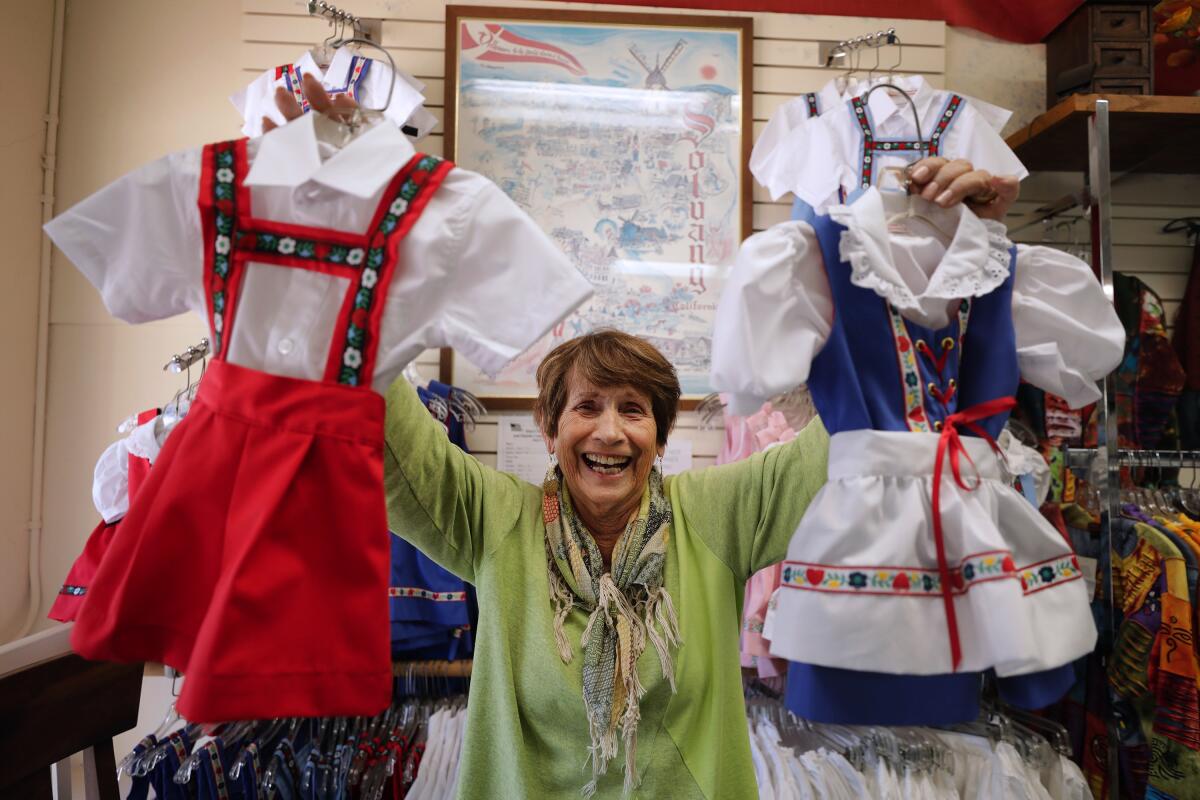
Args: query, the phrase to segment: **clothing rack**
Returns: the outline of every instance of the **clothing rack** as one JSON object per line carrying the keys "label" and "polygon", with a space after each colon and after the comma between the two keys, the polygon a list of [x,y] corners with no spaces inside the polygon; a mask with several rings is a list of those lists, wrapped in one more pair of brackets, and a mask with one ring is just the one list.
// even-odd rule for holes
{"label": "clothing rack", "polygon": [[367,20],[323,0],[308,0],[307,7],[309,15],[323,18],[329,21],[331,25],[338,26],[350,25],[356,37],[370,40],[374,43],[380,39],[381,25],[379,20]]}
{"label": "clothing rack", "polygon": [[[1200,466],[1200,451],[1190,450],[1123,449],[1119,449],[1116,454],[1119,466],[1171,468],[1192,468]],[[1064,460],[1067,468],[1086,468],[1092,465],[1098,456],[1107,451],[1096,448],[1064,448]]]}
{"label": "clothing rack", "polygon": [[890,45],[900,46],[901,42],[894,27],[837,42],[825,41],[819,43],[819,59],[824,67],[832,67],[835,60],[848,58],[851,53],[857,50],[878,48]]}
{"label": "clothing rack", "polygon": [[359,17],[322,0],[309,0],[307,6],[309,15],[324,17],[334,22],[348,23],[357,28],[361,25],[362,21]]}

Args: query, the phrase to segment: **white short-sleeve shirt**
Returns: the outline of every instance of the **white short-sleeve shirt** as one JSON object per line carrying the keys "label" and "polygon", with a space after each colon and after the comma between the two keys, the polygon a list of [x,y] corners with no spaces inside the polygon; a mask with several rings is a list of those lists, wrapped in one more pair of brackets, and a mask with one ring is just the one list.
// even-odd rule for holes
{"label": "white short-sleeve shirt", "polygon": [[[971,161],[975,167],[999,175],[1014,175],[1023,180],[1029,173],[998,133],[1011,115],[1005,110],[953,92],[934,89],[922,76],[907,76],[890,80],[914,101],[891,97],[883,87],[872,91],[866,104],[868,121],[876,141],[917,141],[917,118],[920,122],[920,139],[927,142],[937,133],[940,156]],[[770,191],[775,200],[791,192],[822,213],[845,196],[862,187],[864,171],[864,131],[850,99],[861,96],[871,86],[855,87],[828,111],[823,105],[819,116],[787,125],[787,134],[777,135],[786,123],[786,119],[777,124],[770,150],[763,150],[755,178]],[[889,151],[877,149],[870,156],[870,185],[881,186],[889,167],[904,167],[926,154],[919,151]],[[957,98],[949,124],[940,133],[937,128],[950,107],[952,98]]]}
{"label": "white short-sleeve shirt", "polygon": [[[493,374],[592,295],[592,287],[550,238],[492,182],[478,174],[458,167],[450,171],[398,248],[399,262],[387,293],[372,387],[381,392],[426,348],[453,347],[483,370]],[[53,241],[98,290],[110,313],[130,323],[148,322],[191,311],[208,319],[203,283],[204,250],[198,202],[202,148],[170,154],[129,173],[50,221],[44,228]],[[416,153],[406,138],[392,123],[384,120],[338,151],[319,141],[311,113],[246,144],[250,169],[246,179],[254,218],[354,233],[366,232],[389,181]],[[250,261],[246,269],[226,358],[232,363],[278,375],[318,380],[322,379],[347,281],[344,277]]]}

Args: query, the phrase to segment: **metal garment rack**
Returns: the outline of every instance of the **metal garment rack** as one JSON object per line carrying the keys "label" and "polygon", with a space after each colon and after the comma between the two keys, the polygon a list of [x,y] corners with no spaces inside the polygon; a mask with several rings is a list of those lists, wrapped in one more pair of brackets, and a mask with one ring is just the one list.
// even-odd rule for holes
{"label": "metal garment rack", "polygon": [[[1108,373],[1103,383],[1098,422],[1098,447],[1094,449],[1068,450],[1065,459],[1069,465],[1093,465],[1099,481],[1103,508],[1106,513],[1102,523],[1102,546],[1111,547],[1113,522],[1121,517],[1121,466],[1160,467],[1192,467],[1200,465],[1200,451],[1123,449],[1119,447],[1116,372]],[[1092,263],[1109,302],[1115,301],[1112,235],[1112,144],[1109,100],[1098,96],[1087,122],[1088,146],[1088,171],[1082,196],[1091,228]],[[1120,785],[1118,746],[1120,735],[1117,721],[1112,713],[1106,721],[1109,799],[1118,800]],[[1108,569],[1102,577],[1111,631],[1116,631],[1119,620],[1113,599],[1114,567],[1110,558]]]}
{"label": "metal garment rack", "polygon": [[[1119,466],[1165,468],[1191,468],[1200,467],[1200,451],[1191,450],[1124,449],[1119,449],[1117,457]],[[1101,450],[1095,448],[1064,448],[1064,459],[1066,467],[1074,469],[1091,467]]]}
{"label": "metal garment rack", "polygon": [[891,27],[887,29],[836,42],[830,41],[823,41],[819,43],[818,60],[824,67],[831,67],[836,59],[848,58],[851,53],[856,50],[878,48],[890,45],[900,45],[901,43],[895,28]]}

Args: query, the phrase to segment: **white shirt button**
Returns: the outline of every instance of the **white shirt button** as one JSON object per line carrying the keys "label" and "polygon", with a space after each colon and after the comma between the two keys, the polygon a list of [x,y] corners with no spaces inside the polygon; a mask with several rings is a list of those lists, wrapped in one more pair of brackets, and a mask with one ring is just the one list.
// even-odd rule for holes
{"label": "white shirt button", "polygon": [[289,338],[285,338],[278,341],[277,348],[279,353],[286,356],[293,350],[294,344],[293,340]]}

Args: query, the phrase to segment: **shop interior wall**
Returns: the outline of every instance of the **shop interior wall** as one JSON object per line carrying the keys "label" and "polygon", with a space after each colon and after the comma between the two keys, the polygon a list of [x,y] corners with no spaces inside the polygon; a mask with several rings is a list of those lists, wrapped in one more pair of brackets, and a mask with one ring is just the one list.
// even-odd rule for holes
{"label": "shop interior wall", "polygon": [[[285,62],[326,35],[322,22],[307,17],[303,0],[208,0],[204,3],[68,0],[57,207],[61,210],[139,164],[170,151],[236,135],[239,119],[225,97],[261,70]],[[134,328],[109,318],[92,287],[57,253],[53,275],[42,612],[97,519],[90,497],[92,468],[99,453],[116,437],[115,426],[131,412],[168,402],[181,380],[160,371],[167,358],[205,335],[199,321],[184,317]],[[1014,127],[1040,113],[1044,60],[1041,46],[1011,45],[934,22],[755,13],[755,133],[778,104],[800,92],[817,89],[836,73],[816,68],[816,40],[848,37],[894,24],[904,40],[904,70],[922,72],[931,81],[1017,109]],[[360,16],[384,18],[383,40],[401,66],[429,84],[430,108],[440,116],[443,100],[443,0],[349,0],[344,4]],[[1152,230],[1159,219],[1177,212],[1150,187],[1118,210],[1118,255],[1130,267],[1149,270],[1169,302],[1178,301],[1186,271],[1183,242],[1161,243]],[[692,438],[696,466],[712,464],[721,444],[721,430],[700,430],[695,414],[683,414],[675,436]],[[484,463],[494,463],[497,431],[494,419],[485,419],[469,437],[470,447]],[[787,203],[773,203],[756,187],[753,226],[759,230],[787,217]],[[1027,198],[1058,197],[1059,184],[1079,184],[1079,176],[1039,176],[1026,190]],[[23,560],[3,558],[0,587],[26,585]],[[429,352],[419,362],[426,374],[436,373],[436,353]],[[422,143],[430,152],[441,153],[440,133]],[[569,4],[562,7],[622,10],[615,6]],[[503,5],[555,5],[520,1]]]}
{"label": "shop interior wall", "polygon": [[52,40],[53,2],[17,3],[4,18],[8,28],[21,34],[8,36],[5,117],[0,140],[0,173],[5,176],[6,190],[0,193],[0,239],[4,244],[1,267],[5,282],[0,297],[0,372],[6,377],[6,388],[0,392],[0,465],[0,643],[17,635],[27,613],[30,501],[39,269],[42,240],[40,232],[44,137]]}

